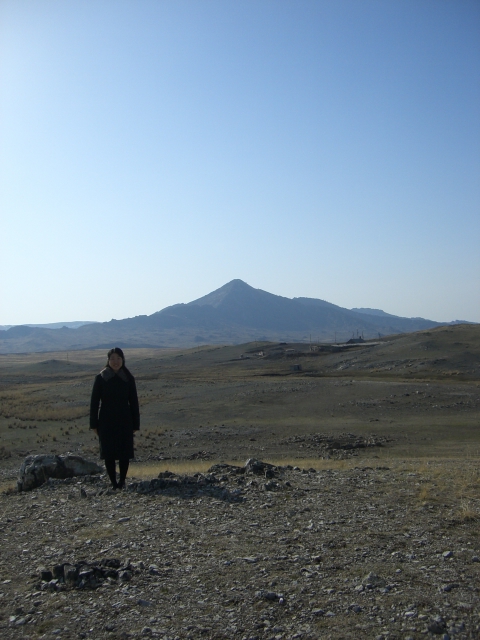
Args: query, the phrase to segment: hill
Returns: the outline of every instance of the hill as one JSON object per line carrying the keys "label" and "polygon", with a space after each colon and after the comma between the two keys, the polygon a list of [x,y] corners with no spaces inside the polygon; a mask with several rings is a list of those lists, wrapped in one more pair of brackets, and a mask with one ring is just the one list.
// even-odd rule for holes
{"label": "hill", "polygon": [[[2,607],[0,634],[2,638],[175,638],[217,640],[221,638],[346,639],[449,637],[458,640],[478,640],[480,627],[478,615],[480,488],[478,456],[480,440],[480,325],[457,325],[347,345],[269,342],[181,349],[128,349],[127,362],[136,378],[141,410],[141,428],[135,438],[135,460],[130,466],[126,492],[109,490],[105,475],[50,480],[31,493],[15,493],[18,468],[27,455],[72,453],[98,461],[98,440],[89,428],[89,400],[94,377],[105,362],[105,350],[3,355],[0,360],[0,507],[2,514]],[[228,306],[228,290],[214,299],[196,301],[201,308]],[[257,463],[244,464],[249,458],[271,463],[274,468]]]}

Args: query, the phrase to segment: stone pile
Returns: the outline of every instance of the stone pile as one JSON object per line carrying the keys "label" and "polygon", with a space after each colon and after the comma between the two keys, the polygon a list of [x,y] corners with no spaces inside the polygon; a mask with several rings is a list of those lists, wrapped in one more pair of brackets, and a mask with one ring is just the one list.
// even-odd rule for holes
{"label": "stone pile", "polygon": [[[255,459],[250,457],[244,466],[239,466],[224,464],[217,464],[210,467],[207,473],[197,473],[191,476],[187,475],[179,475],[168,471],[160,473],[155,479],[129,483],[128,491],[143,494],[158,494],[162,493],[166,495],[182,494],[191,496],[195,494],[207,494],[228,501],[239,501],[242,491],[240,486],[233,489],[228,486],[233,476],[237,479],[235,484],[243,486],[248,485],[259,486],[256,480],[247,481],[249,476],[259,476],[270,481],[260,485],[264,490],[269,491],[282,488],[283,484],[272,480],[281,476],[283,471],[294,467],[278,467]],[[288,482],[285,486],[289,486]]]}
{"label": "stone pile", "polygon": [[42,567],[38,570],[41,581],[37,586],[39,590],[61,591],[72,588],[81,589],[97,589],[106,581],[113,583],[120,581],[126,582],[130,581],[134,573],[144,569],[143,563],[133,564],[128,561],[124,564],[117,558],[105,558],[99,561],[88,562],[80,560],[77,564],[66,563],[54,565],[51,569]]}

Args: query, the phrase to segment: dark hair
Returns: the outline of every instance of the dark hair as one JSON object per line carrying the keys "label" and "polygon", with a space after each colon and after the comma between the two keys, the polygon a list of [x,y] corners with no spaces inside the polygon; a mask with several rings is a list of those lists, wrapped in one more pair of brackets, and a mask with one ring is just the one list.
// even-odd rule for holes
{"label": "dark hair", "polygon": [[123,352],[121,348],[117,347],[113,347],[115,348],[110,349],[107,354],[107,363],[106,365],[108,368],[109,364],[109,360],[111,356],[111,355],[116,354],[122,358],[122,367],[129,377],[133,377],[131,373],[127,368],[125,365],[125,357]]}
{"label": "dark hair", "polygon": [[111,349],[110,349],[107,354],[107,365],[108,367],[108,362],[110,358],[113,354],[116,354],[122,358],[122,366],[125,366],[125,357],[123,351],[119,347],[115,347]]}

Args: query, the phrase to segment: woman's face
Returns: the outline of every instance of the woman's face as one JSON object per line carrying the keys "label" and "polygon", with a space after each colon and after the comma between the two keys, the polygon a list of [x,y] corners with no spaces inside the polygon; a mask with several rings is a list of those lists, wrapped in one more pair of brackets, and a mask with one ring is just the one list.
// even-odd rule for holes
{"label": "woman's face", "polygon": [[123,364],[123,362],[122,357],[115,353],[112,353],[108,361],[110,368],[116,372],[119,371]]}

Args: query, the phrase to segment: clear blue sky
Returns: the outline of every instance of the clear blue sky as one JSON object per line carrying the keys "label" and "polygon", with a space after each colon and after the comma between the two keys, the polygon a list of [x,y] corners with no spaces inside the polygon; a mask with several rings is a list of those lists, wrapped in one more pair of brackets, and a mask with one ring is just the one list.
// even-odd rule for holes
{"label": "clear blue sky", "polygon": [[480,2],[476,0],[168,0],[0,0],[0,325],[119,318],[152,313],[174,303],[191,301],[236,278],[278,295],[318,297],[345,307],[376,307],[397,315],[480,321]]}

